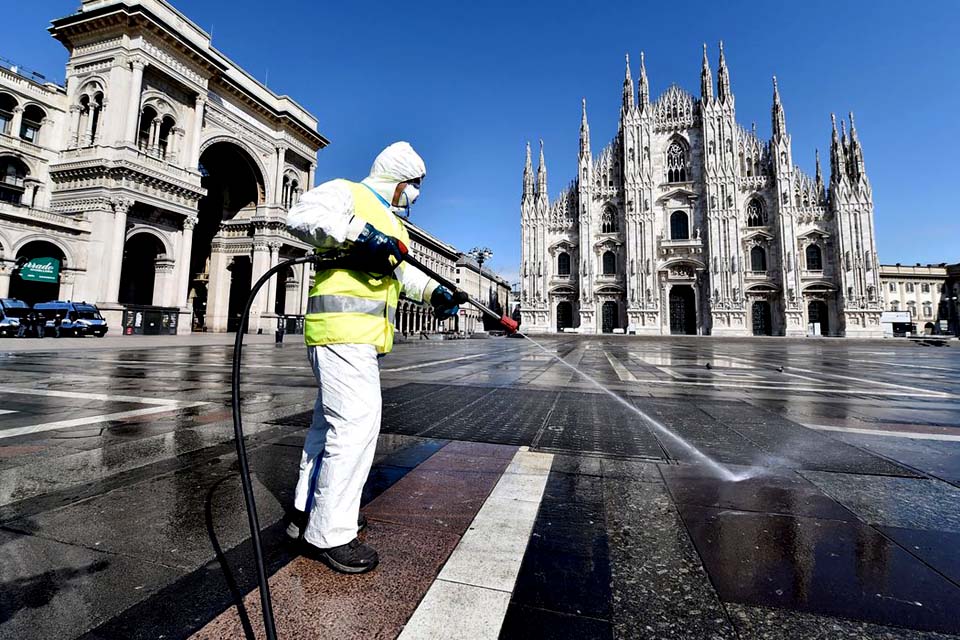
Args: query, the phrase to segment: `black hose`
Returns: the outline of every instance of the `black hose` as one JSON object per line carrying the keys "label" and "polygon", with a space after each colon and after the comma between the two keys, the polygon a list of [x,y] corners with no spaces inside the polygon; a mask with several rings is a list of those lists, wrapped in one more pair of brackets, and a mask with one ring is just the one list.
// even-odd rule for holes
{"label": "black hose", "polygon": [[235,341],[232,365],[232,398],[233,420],[239,469],[244,499],[248,517],[255,559],[265,633],[268,640],[276,640],[276,631],[267,574],[260,537],[260,529],[252,487],[243,434],[242,425],[240,397],[240,377],[243,337],[249,317],[249,313],[257,294],[263,285],[275,274],[288,267],[309,262],[320,264],[321,257],[314,255],[287,260],[276,265],[263,274],[253,286],[244,308]]}

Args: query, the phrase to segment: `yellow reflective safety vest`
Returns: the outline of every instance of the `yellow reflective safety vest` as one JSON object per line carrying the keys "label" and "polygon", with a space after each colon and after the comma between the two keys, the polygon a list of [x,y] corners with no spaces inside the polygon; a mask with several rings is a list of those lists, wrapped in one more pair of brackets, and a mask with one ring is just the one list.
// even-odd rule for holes
{"label": "yellow reflective safety vest", "polygon": [[[347,269],[330,269],[316,273],[314,284],[310,291],[304,329],[305,341],[308,346],[349,343],[374,345],[379,353],[388,353],[393,347],[394,323],[401,285],[395,274],[379,278],[364,272]],[[378,195],[368,187],[359,183],[347,182],[353,197],[355,215],[381,232],[410,246],[409,236],[401,221]]]}

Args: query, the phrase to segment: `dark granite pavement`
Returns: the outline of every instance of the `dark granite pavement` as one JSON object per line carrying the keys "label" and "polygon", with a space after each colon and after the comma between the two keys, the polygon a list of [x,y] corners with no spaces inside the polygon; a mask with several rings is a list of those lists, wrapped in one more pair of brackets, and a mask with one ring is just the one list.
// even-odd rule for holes
{"label": "dark granite pavement", "polygon": [[[396,637],[472,521],[518,446],[553,457],[502,618],[478,637],[527,638],[960,638],[960,568],[955,551],[960,533],[960,350],[927,348],[900,342],[592,338],[552,337],[537,341],[499,339],[405,344],[382,362],[384,417],[377,458],[362,500],[376,526],[370,531],[390,560],[379,582],[333,581],[325,569],[303,561],[283,542],[283,513],[290,505],[302,438],[316,391],[300,345],[252,345],[244,369],[245,424],[271,575],[288,589],[278,596],[288,637],[307,637],[296,625],[299,603],[337,599],[354,617],[371,605],[381,608],[382,625],[363,627],[357,619],[319,612],[314,630],[346,637]],[[252,567],[229,421],[229,346],[213,344],[154,349],[137,347],[0,355],[0,638],[185,638],[204,629],[205,637],[236,637],[244,631],[234,605],[245,594],[250,616],[256,615]],[[721,463],[737,478],[723,480],[665,429]],[[597,385],[556,361],[553,354],[582,369]],[[25,426],[40,427],[35,433],[3,434]]]}

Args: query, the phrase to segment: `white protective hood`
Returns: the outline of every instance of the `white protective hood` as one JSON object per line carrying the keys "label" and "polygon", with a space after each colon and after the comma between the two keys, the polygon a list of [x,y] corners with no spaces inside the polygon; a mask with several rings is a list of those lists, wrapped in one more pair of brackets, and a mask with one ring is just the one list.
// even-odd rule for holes
{"label": "white protective hood", "polygon": [[426,173],[425,163],[408,142],[402,141],[391,144],[386,148],[375,158],[369,174],[362,182],[370,187],[385,199],[388,203],[392,203],[397,185],[401,182],[424,177]]}

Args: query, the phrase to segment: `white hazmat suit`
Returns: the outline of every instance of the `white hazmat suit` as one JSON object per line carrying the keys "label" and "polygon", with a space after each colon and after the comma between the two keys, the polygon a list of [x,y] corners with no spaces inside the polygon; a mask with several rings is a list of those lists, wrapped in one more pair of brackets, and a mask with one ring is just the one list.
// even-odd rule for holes
{"label": "white hazmat suit", "polygon": [[[304,444],[295,496],[295,508],[310,515],[303,538],[315,547],[326,549],[346,544],[356,538],[361,494],[372,464],[381,420],[381,394],[377,350],[373,344],[330,344],[308,347],[308,356],[319,387],[311,426]],[[308,191],[288,213],[288,225],[295,234],[316,246],[327,249],[340,248],[356,238],[365,224],[354,215],[353,196],[346,180],[333,180]],[[425,163],[407,142],[398,142],[388,147],[375,159],[369,176],[362,181],[389,203],[393,203],[398,183],[424,177]],[[414,267],[401,263],[395,272],[407,297],[416,301],[428,301],[438,284]]]}

